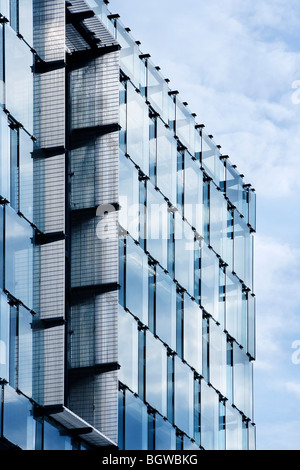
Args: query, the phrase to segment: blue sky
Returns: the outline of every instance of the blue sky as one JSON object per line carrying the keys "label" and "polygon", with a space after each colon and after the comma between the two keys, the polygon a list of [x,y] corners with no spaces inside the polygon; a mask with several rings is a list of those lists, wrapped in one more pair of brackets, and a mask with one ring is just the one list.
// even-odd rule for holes
{"label": "blue sky", "polygon": [[150,54],[155,65],[159,65],[164,76],[170,79],[170,87],[180,91],[180,97],[189,104],[189,109],[197,114],[197,122],[205,124],[207,133],[214,135],[214,141],[222,146],[222,154],[228,154],[245,178],[256,190],[258,199],[257,232],[255,243],[255,292],[257,296],[257,360],[255,366],[255,421],[257,425],[257,449],[280,450],[300,450],[300,364],[293,360],[293,352],[298,359],[295,341],[300,341],[300,174],[299,156],[300,138],[300,8],[298,0],[186,0],[153,0],[149,2],[134,0],[111,0],[109,6],[111,12],[120,14],[123,24],[131,29],[132,36],[141,42],[141,52]]}

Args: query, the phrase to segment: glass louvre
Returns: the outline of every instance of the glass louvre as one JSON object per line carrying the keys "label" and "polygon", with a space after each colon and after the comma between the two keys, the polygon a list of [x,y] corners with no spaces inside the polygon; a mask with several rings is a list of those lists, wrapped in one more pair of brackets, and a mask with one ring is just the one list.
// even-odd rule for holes
{"label": "glass louvre", "polygon": [[224,396],[226,396],[227,389],[226,386],[226,374],[227,352],[227,340],[226,335],[222,329],[210,318],[209,325],[209,359],[210,381],[213,386]]}
{"label": "glass louvre", "polygon": [[32,308],[33,294],[33,241],[34,233],[32,228],[24,219],[20,217],[7,205],[5,211],[5,288],[16,298],[22,301],[28,308]]}
{"label": "glass louvre", "polygon": [[120,365],[119,380],[130,388],[133,392],[138,393],[138,326],[135,319],[119,305],[119,314],[118,318],[119,322],[118,327],[118,331],[119,361]]}
{"label": "glass louvre", "polygon": [[33,46],[33,0],[22,0],[18,2],[19,14],[19,32],[25,40],[29,45]]}
{"label": "glass louvre", "polygon": [[35,422],[33,416],[32,404],[28,399],[18,393],[9,386],[8,385],[4,387],[4,397],[3,420],[3,436],[8,440],[19,447],[24,450],[35,450]]}
{"label": "glass louvre", "polygon": [[208,313],[212,315],[215,320],[218,320],[219,316],[219,261],[215,254],[212,250],[208,248],[206,244],[203,244],[201,250],[201,305]]}
{"label": "glass louvre", "polygon": [[164,268],[167,268],[168,262],[168,240],[169,236],[168,229],[168,206],[163,197],[154,187],[150,182],[147,185],[147,249],[153,258],[159,262]]}
{"label": "glass louvre", "polygon": [[[32,53],[26,44],[16,36],[15,32],[8,26],[5,30],[5,56],[6,60],[5,65],[6,91],[6,107],[15,119],[20,122],[29,133],[33,135],[33,75],[32,71],[33,61],[33,57]],[[14,66],[18,62],[18,67]]]}
{"label": "glass louvre", "polygon": [[226,252],[227,238],[228,223],[227,206],[227,202],[223,195],[223,193],[217,190],[216,186],[214,184],[210,184],[210,244],[213,248],[216,253],[220,255],[223,260],[224,260]]}
{"label": "glass louvre", "polygon": [[126,82],[120,82],[119,89],[119,123],[121,128],[119,132],[119,141],[120,153],[126,153],[127,149],[126,147],[127,125],[127,106],[126,102],[127,88]]}
{"label": "glass louvre", "polygon": [[218,446],[218,450],[226,450],[226,402],[224,402],[220,400],[219,403],[219,430],[218,435],[219,433]]}
{"label": "glass louvre", "polygon": [[155,414],[155,450],[176,450],[176,430],[169,422],[164,420],[159,414]]}
{"label": "glass louvre", "polygon": [[156,328],[156,333],[162,341],[168,345],[172,350],[176,350],[176,286],[172,279],[157,265],[156,274],[156,314],[155,318]]}
{"label": "glass louvre", "polygon": [[9,381],[9,349],[10,327],[10,310],[9,305],[6,298],[3,294],[0,294],[0,378]]}
{"label": "glass louvre", "polygon": [[177,156],[177,184],[176,182],[177,187],[176,194],[177,192],[176,198],[176,202],[177,208],[180,212],[183,217],[184,213],[184,152],[182,151],[178,151]]}
{"label": "glass louvre", "polygon": [[247,191],[244,187],[244,183],[242,178],[240,174],[236,171],[235,167],[231,165],[228,160],[226,163],[226,194],[232,204],[236,207],[240,214],[248,220],[247,216],[248,212],[247,203]]}
{"label": "glass louvre", "polygon": [[140,209],[139,204],[140,203],[139,196],[139,187],[140,185],[138,177],[138,172],[133,163],[120,151],[119,162],[119,201],[121,208],[119,215],[119,223],[135,240],[139,240],[139,213]]}
{"label": "glass louvre", "polygon": [[194,149],[194,139],[195,121],[193,117],[185,105],[183,105],[177,97],[176,100],[176,135],[179,139],[182,144],[187,147],[188,151],[193,155],[195,150]]}
{"label": "glass louvre", "polygon": [[160,190],[169,200],[174,205],[176,205],[176,183],[177,161],[177,143],[169,129],[167,129],[162,121],[158,117],[157,122],[157,185]]}
{"label": "glass louvre", "polygon": [[175,355],[174,362],[175,371],[174,402],[174,420],[176,425],[179,428],[191,437],[193,436],[194,404],[194,378],[192,370]]}
{"label": "glass louvre", "polygon": [[141,91],[145,90],[145,63],[139,57],[140,53],[139,49],[136,43],[120,23],[118,20],[116,29],[117,35],[116,39],[119,43],[121,47],[120,54],[120,68],[124,74],[128,76],[131,80],[135,87]]}
{"label": "glass louvre", "polygon": [[184,340],[183,342],[184,346],[184,352],[183,356],[186,362],[192,367],[200,374],[202,373],[202,310],[200,309],[198,304],[194,301],[185,293],[184,296],[184,334],[183,332]]}
{"label": "glass louvre", "polygon": [[248,450],[251,451],[256,450],[256,427],[252,424],[249,423],[248,426]]}
{"label": "glass louvre", "polygon": [[11,128],[10,133],[10,199],[9,197],[11,207],[13,207],[17,212],[19,209],[19,178],[20,174],[19,169],[19,161],[18,138],[18,131]]}
{"label": "glass louvre", "polygon": [[136,397],[130,392],[127,389],[125,392],[125,450],[147,450],[148,444],[148,420],[147,407],[140,399]]}
{"label": "glass louvre", "polygon": [[243,432],[242,425],[243,427],[242,418],[238,410],[234,409],[227,401],[226,404],[226,450],[243,450]]}
{"label": "glass louvre", "polygon": [[226,329],[229,333],[234,339],[241,344],[245,344],[246,337],[247,331],[247,305],[243,293],[242,286],[238,279],[227,270],[226,277]]}
{"label": "glass louvre", "polygon": [[151,62],[152,61],[147,60],[147,99],[156,112],[160,115],[164,123],[168,124],[169,111],[168,107],[169,105],[169,94],[168,96],[169,89],[165,80]]}
{"label": "glass louvre", "polygon": [[149,130],[150,126],[149,117],[149,111],[144,99],[141,95],[137,93],[133,85],[129,82],[127,82],[127,152],[136,164],[147,175],[149,175]]}
{"label": "glass louvre", "polygon": [[255,296],[248,293],[248,306],[247,333],[248,331],[247,340],[248,342],[247,347],[247,351],[253,359],[256,355],[255,329],[256,331],[256,300]]}
{"label": "glass louvre", "polygon": [[33,142],[31,138],[24,131],[20,130],[19,133],[19,162],[20,174],[19,179],[20,183],[20,187],[19,191],[20,195],[20,210],[24,216],[28,219],[33,222],[33,160],[32,156],[33,152]]}
{"label": "glass louvre", "polygon": [[194,291],[194,252],[195,248],[194,233],[188,224],[187,224],[176,211],[175,216],[175,277],[179,284],[192,295]]}
{"label": "glass louvre", "polygon": [[5,222],[4,215],[4,209],[2,205],[0,205],[0,292],[3,290],[4,286],[4,236],[4,220]]}
{"label": "glass louvre", "polygon": [[201,446],[206,450],[218,450],[219,409],[219,397],[215,390],[211,387],[203,380],[201,382]]}
{"label": "glass louvre", "polygon": [[256,231],[256,192],[255,194],[254,190],[249,190],[248,193],[248,205],[249,203],[248,212],[248,222],[254,231],[255,229]]}
{"label": "glass louvre", "polygon": [[202,166],[207,173],[214,181],[217,186],[223,189],[224,185],[224,163],[220,159],[221,154],[219,150],[215,144],[210,137],[208,137],[202,130],[202,143],[201,162]]}
{"label": "glass louvre", "polygon": [[253,363],[249,361],[249,358],[246,354],[244,350],[239,347],[236,343],[233,343],[233,401],[234,405],[248,417],[252,420],[252,409],[253,399],[252,394],[253,376]]}
{"label": "glass louvre", "polygon": [[253,236],[250,231],[245,222],[239,215],[235,210],[234,217],[234,271],[239,278],[244,282],[246,286],[252,290],[253,286]]}
{"label": "glass louvre", "polygon": [[163,416],[167,416],[167,351],[162,342],[155,338],[151,333],[147,332],[146,335],[146,400],[150,405],[153,408],[160,412]]}
{"label": "glass louvre", "polygon": [[191,226],[194,227],[199,235],[203,237],[203,175],[199,167],[198,162],[194,161],[186,151],[185,155],[184,180],[184,216]]}
{"label": "glass louvre", "polygon": [[23,307],[19,305],[18,316],[18,387],[23,393],[29,397],[32,397],[33,369],[33,346],[32,323],[33,319],[31,313]]}
{"label": "glass louvre", "polygon": [[10,130],[7,119],[4,113],[0,112],[0,195],[5,199],[10,200]]}
{"label": "glass louvre", "polygon": [[125,268],[126,272],[126,306],[132,314],[138,317],[144,324],[148,324],[148,279],[149,273],[148,258],[140,247],[136,245],[134,241],[129,237],[126,238],[126,264]]}

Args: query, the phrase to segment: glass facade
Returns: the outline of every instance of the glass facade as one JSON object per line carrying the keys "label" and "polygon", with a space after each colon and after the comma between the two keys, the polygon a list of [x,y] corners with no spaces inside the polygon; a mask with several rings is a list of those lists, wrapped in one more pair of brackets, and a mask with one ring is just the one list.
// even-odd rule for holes
{"label": "glass facade", "polygon": [[[79,120],[67,139],[68,151],[73,152],[71,166],[68,152],[62,154],[68,173],[63,191],[66,196],[63,216],[66,229],[78,234],[63,251],[64,264],[57,276],[68,294],[72,291],[69,252],[79,260],[77,302],[74,306],[70,297],[62,301],[61,310],[68,309],[73,313],[66,329],[69,336],[63,344],[67,349],[63,373],[67,375],[71,363],[74,369],[84,369],[84,375],[74,378],[74,396],[80,393],[87,397],[81,409],[85,419],[93,405],[94,378],[105,374],[100,367],[112,364],[118,372],[117,429],[119,450],[250,450],[255,448],[255,431],[252,394],[255,353],[255,298],[253,282],[253,234],[256,230],[255,193],[201,127],[177,93],[169,89],[168,83],[123,25],[117,15],[111,15],[104,1],[85,0],[86,8],[92,10],[102,30],[119,44],[117,80],[102,84],[104,90],[114,89],[119,97],[119,145],[107,136],[113,131],[95,118],[91,127],[82,129]],[[0,344],[0,445],[30,450],[89,450],[85,440],[69,432],[51,416],[46,414],[37,392],[37,372],[41,366],[38,344],[52,340],[41,332],[39,305],[50,292],[40,291],[39,271],[45,256],[45,238],[60,242],[62,233],[57,230],[50,209],[44,225],[50,227],[47,233],[40,232],[38,215],[47,187],[45,174],[58,170],[52,162],[60,148],[51,147],[41,165],[39,157],[44,151],[35,135],[44,124],[44,111],[36,92],[42,80],[39,67],[65,68],[65,64],[40,60],[34,48],[34,1],[0,0]],[[101,80],[109,80],[110,63],[103,65],[99,60],[109,52],[81,61],[67,47],[76,116],[85,116],[85,125],[91,123],[83,105],[88,105],[90,113],[106,107],[106,97],[96,101],[93,73],[99,67]],[[118,207],[118,263],[112,256],[105,266],[96,263],[99,251],[105,257],[107,244],[98,245],[91,233],[95,226],[93,214],[112,162],[116,156],[115,176],[117,200],[112,200],[113,189],[108,188],[103,198]],[[113,288],[109,277],[112,262],[119,271],[117,326],[113,331],[118,357],[116,363],[109,361],[111,351],[105,342],[111,325],[105,327],[95,312],[99,304],[101,313],[108,311],[111,298],[104,302],[101,296]],[[72,36],[71,19],[67,26],[67,41],[95,53],[94,41],[79,29],[83,37]],[[49,319],[65,327],[65,317],[52,317],[41,323],[51,330]],[[79,80],[84,81],[82,103],[77,96]],[[80,171],[80,196],[72,181]],[[71,213],[70,207],[78,196],[81,204]],[[106,144],[111,153],[105,160],[101,153]],[[78,225],[92,227],[88,233]],[[57,289],[50,284],[49,291],[53,294]],[[81,218],[87,217],[88,221],[80,225]],[[48,115],[51,135],[53,124]],[[84,382],[92,377],[88,387]],[[64,112],[69,113],[68,101]],[[97,388],[106,391],[106,385]]]}
{"label": "glass facade", "polygon": [[[140,417],[136,435],[136,448],[161,449],[254,449],[253,430],[252,373],[252,362],[255,358],[255,316],[252,274],[252,241],[255,228],[255,193],[248,187],[227,158],[223,158],[218,146],[195,122],[194,117],[176,94],[172,94],[160,73],[147,56],[141,55],[117,17],[114,22],[118,37],[122,37],[121,62],[121,87],[120,100],[122,129],[120,133],[121,169],[127,180],[120,178],[120,196],[126,195],[132,206],[120,211],[119,224],[128,233],[121,240],[121,246],[126,247],[128,255],[124,256],[124,248],[120,252],[126,278],[120,277],[122,299],[126,299],[122,315],[122,326],[119,330],[119,341],[122,345],[125,337],[135,335],[132,344],[137,354],[124,345],[124,353],[120,352],[120,361],[128,357],[124,370],[129,368],[127,380],[120,371],[120,422],[132,413],[132,402]],[[119,439],[121,449],[132,449],[132,441],[128,442],[126,425],[121,428]],[[136,275],[130,274],[132,269],[132,249],[136,254]],[[141,185],[146,198],[138,196]]]}

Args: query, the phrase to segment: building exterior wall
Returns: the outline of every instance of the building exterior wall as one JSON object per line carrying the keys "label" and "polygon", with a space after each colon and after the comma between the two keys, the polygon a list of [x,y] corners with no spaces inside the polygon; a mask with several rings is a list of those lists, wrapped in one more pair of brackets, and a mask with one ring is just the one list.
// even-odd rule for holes
{"label": "building exterior wall", "polygon": [[[172,90],[148,54],[144,54],[117,15],[112,15],[103,1],[26,0],[18,1],[0,0],[0,106],[0,262],[0,313],[1,445],[25,448],[78,448],[118,446],[122,450],[222,450],[255,448],[255,429],[253,407],[253,362],[255,358],[255,298],[253,282],[253,238],[255,230],[255,192],[198,122],[176,90]],[[20,437],[14,425],[18,411],[26,432]]]}

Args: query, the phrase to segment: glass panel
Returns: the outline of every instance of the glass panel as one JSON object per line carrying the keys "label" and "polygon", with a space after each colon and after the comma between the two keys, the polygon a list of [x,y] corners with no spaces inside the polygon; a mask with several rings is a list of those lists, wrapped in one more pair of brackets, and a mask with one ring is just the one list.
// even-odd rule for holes
{"label": "glass panel", "polygon": [[174,405],[175,417],[174,417],[176,426],[186,433],[191,437],[193,436],[194,412],[193,408],[194,404],[194,380],[193,371],[184,363],[181,360],[178,356],[175,356],[175,396]]}
{"label": "glass panel", "polygon": [[247,305],[243,295],[242,286],[238,279],[227,270],[226,279],[226,329],[232,337],[236,339],[240,344],[244,343],[246,337],[247,319],[247,310],[246,312]]}
{"label": "glass panel", "polygon": [[230,403],[232,403],[233,399],[233,341],[228,339],[227,344],[227,359],[226,374],[227,380],[226,378],[227,384],[227,391],[226,396]]}
{"label": "glass panel", "polygon": [[224,396],[226,396],[227,389],[226,386],[226,374],[227,352],[227,345],[226,334],[222,331],[221,327],[217,325],[212,319],[210,319],[209,326],[209,353],[210,365],[209,363],[210,371],[210,381],[213,386]]}
{"label": "glass panel", "polygon": [[0,205],[0,291],[3,290],[4,284],[4,210],[2,205]]}
{"label": "glass panel", "polygon": [[149,272],[148,263],[148,258],[139,246],[137,246],[131,238],[127,236],[126,243],[126,307],[146,325],[148,321],[148,270]]}
{"label": "glass panel", "polygon": [[9,0],[0,0],[0,13],[8,19],[9,17]]}
{"label": "glass panel", "polygon": [[218,148],[210,137],[208,137],[202,130],[202,147],[201,162],[204,169],[210,177],[212,177],[216,185],[222,189],[224,186],[224,163],[220,159],[221,154]]}
{"label": "glass panel", "polygon": [[226,450],[243,450],[242,422],[242,417],[239,412],[235,409],[231,407],[231,406],[227,401],[226,406]]}
{"label": "glass panel", "polygon": [[229,161],[226,161],[226,194],[232,204],[236,207],[240,214],[247,218],[247,191],[244,187],[244,183],[242,178],[235,168],[231,165]]}
{"label": "glass panel", "polygon": [[19,31],[29,45],[33,46],[33,0],[22,0],[18,2],[19,4]]}
{"label": "glass panel", "polygon": [[220,401],[219,404],[219,438],[218,449],[221,450],[226,450],[226,407],[224,402]]}
{"label": "glass panel", "polygon": [[218,320],[219,314],[219,261],[215,253],[204,244],[203,245],[201,251],[201,304],[207,312],[212,315],[215,320]]}
{"label": "glass panel", "polygon": [[163,419],[160,415],[156,414],[155,417],[155,450],[176,450],[176,432],[174,427],[168,422]]}
{"label": "glass panel", "polygon": [[256,229],[256,193],[253,191],[255,190],[249,190],[248,193],[248,205],[249,203],[248,211],[249,215],[248,219],[248,222],[255,231]]}
{"label": "glass panel", "polygon": [[18,138],[18,132],[15,130],[10,130],[10,199],[10,204],[17,212],[19,208],[19,171]]}
{"label": "glass panel", "polygon": [[169,345],[171,349],[176,350],[176,286],[172,279],[157,265],[156,278],[156,333],[162,341]]}
{"label": "glass panel", "polygon": [[202,311],[199,307],[197,303],[190,298],[187,294],[184,294],[184,358],[187,363],[194,368],[200,375],[202,372]]}
{"label": "glass panel", "polygon": [[47,421],[45,419],[44,424],[44,450],[72,450],[72,446],[70,437],[62,435],[59,430]]}
{"label": "glass panel", "polygon": [[181,213],[183,217],[184,214],[184,152],[178,152],[177,155],[177,193],[176,200],[177,204],[177,208]]}
{"label": "glass panel", "polygon": [[156,191],[152,184],[148,182],[147,187],[147,249],[153,258],[159,262],[164,268],[167,268],[168,260],[168,240],[169,236],[168,229],[168,206],[163,197],[158,191]]}
{"label": "glass panel", "polygon": [[127,125],[127,121],[126,94],[126,82],[120,82],[119,87],[119,123],[121,128],[119,132],[119,142],[120,150],[124,153],[126,153],[126,141]]}
{"label": "glass panel", "polygon": [[248,436],[249,440],[248,447],[249,451],[257,450],[256,449],[256,428],[254,425],[250,424],[249,423],[248,432]]}
{"label": "glass panel", "polygon": [[158,71],[148,59],[147,64],[147,98],[151,105],[155,110],[161,117],[166,124],[168,124],[168,119],[169,113],[168,111],[169,97],[168,93],[169,89],[165,80]]}
{"label": "glass panel", "polygon": [[119,222],[122,227],[131,234],[134,239],[138,240],[139,236],[139,185],[138,172],[132,162],[120,151],[119,166],[119,201],[121,208],[119,215]]}
{"label": "glass panel", "polygon": [[8,125],[7,119],[4,113],[0,112],[0,195],[5,199],[10,200],[10,129]]}
{"label": "glass panel", "polygon": [[184,288],[193,296],[194,290],[194,250],[195,248],[194,233],[189,225],[180,216],[176,211],[175,216],[175,277],[179,284]]}
{"label": "glass panel", "polygon": [[193,161],[189,154],[186,151],[185,155],[184,184],[184,215],[187,220],[196,230],[200,236],[203,236],[203,175],[199,167],[199,164],[195,161]]}
{"label": "glass panel", "polygon": [[141,400],[137,398],[126,389],[125,396],[125,450],[134,450],[138,449],[143,450],[147,450],[148,436],[148,420],[147,407]]}
{"label": "glass panel", "polygon": [[210,184],[210,244],[213,248],[215,252],[219,254],[224,261],[226,251],[227,239],[227,202],[222,192],[218,191],[214,184]]}
{"label": "glass panel", "polygon": [[208,381],[209,383],[209,319],[205,317],[202,321],[202,374],[207,383]]}
{"label": "glass panel", "polygon": [[179,99],[176,98],[176,134],[183,145],[187,147],[189,152],[194,155],[194,131],[195,121],[193,117],[185,105],[182,104]]}
{"label": "glass panel", "polygon": [[18,329],[19,327],[18,336],[19,341],[18,346],[18,387],[23,393],[29,397],[31,397],[32,393],[33,351],[32,321],[32,316],[28,310],[21,306],[19,306]]}
{"label": "glass panel", "polygon": [[14,444],[25,450],[35,450],[35,422],[33,418],[33,414],[32,405],[28,399],[19,394],[9,386],[4,386],[4,407],[3,432],[3,436]]}
{"label": "glass panel", "polygon": [[17,329],[17,316],[18,314],[17,307],[11,305],[10,310],[10,324],[9,329],[10,327],[9,350],[9,383],[12,387],[16,389],[17,387],[17,346],[18,348],[17,339],[18,332]]}
{"label": "glass panel", "polygon": [[162,121],[158,117],[157,122],[157,186],[166,197],[170,200],[173,205],[176,205],[176,182],[177,160],[177,143],[169,129],[167,129]]}
{"label": "glass panel", "polygon": [[167,386],[167,417],[169,421],[173,424],[174,424],[174,356],[170,354],[168,354],[167,359],[167,381],[168,379]]}
{"label": "glass panel", "polygon": [[[4,28],[2,24],[0,24],[0,52],[1,50],[0,59],[0,106],[4,106],[4,55],[2,52],[4,49]],[[0,128],[1,130],[1,126],[0,124]]]}
{"label": "glass panel", "polygon": [[[5,28],[5,46],[6,68],[5,72],[6,82],[6,107],[16,120],[20,122],[30,134],[33,134],[33,75],[32,70],[33,60],[33,56],[30,50],[26,44],[16,36],[13,30],[9,28]],[[14,66],[17,62],[18,67]]]}
{"label": "glass panel", "polygon": [[130,35],[123,27],[120,23],[120,21],[117,21],[117,40],[121,46],[120,55],[120,67],[124,74],[128,76],[131,80],[135,87],[144,92],[145,86],[145,63],[140,59],[139,55],[141,54],[139,49],[134,39]]}
{"label": "glass panel", "polygon": [[18,6],[19,0],[10,0],[10,19],[10,25],[14,30],[14,31],[18,32],[19,18],[18,9],[19,11],[19,4]]}
{"label": "glass panel", "polygon": [[218,395],[212,387],[208,386],[206,382],[203,379],[201,382],[201,443],[202,447],[206,450],[218,450],[218,446],[219,412],[219,399]]}
{"label": "glass panel", "polygon": [[[183,450],[195,450],[199,451],[200,450],[198,445],[193,441],[188,438],[188,437],[184,435],[183,438]],[[196,464],[195,457],[191,456],[190,459],[191,463],[194,461]]]}
{"label": "glass panel", "polygon": [[119,362],[120,366],[119,379],[122,383],[127,385],[133,392],[138,392],[138,329],[136,320],[119,305],[118,345],[119,349]]}
{"label": "glass panel", "polygon": [[2,294],[0,294],[0,378],[5,379],[7,382],[9,379],[9,338],[10,316],[10,309],[6,297]]}
{"label": "glass panel", "polygon": [[252,290],[253,278],[253,236],[250,231],[245,222],[239,215],[235,210],[234,219],[234,271],[241,280],[244,281],[245,285]]}
{"label": "glass panel", "polygon": [[33,292],[33,230],[29,224],[15,213],[8,205],[5,209],[5,287],[12,295],[23,302],[27,307],[32,308]]}
{"label": "glass panel", "polygon": [[147,331],[146,338],[146,400],[150,405],[153,408],[159,411],[163,416],[167,416],[167,351],[163,344],[150,333]]}
{"label": "glass panel", "polygon": [[256,354],[256,344],[255,340],[256,334],[256,299],[254,295],[252,295],[248,294],[248,318],[247,325],[248,341],[247,352],[252,356],[250,357],[255,358]]}
{"label": "glass panel", "polygon": [[241,349],[235,342],[233,345],[233,365],[234,405],[241,411],[249,418],[252,419],[252,405],[253,399],[252,395],[253,369],[253,363],[249,361],[249,357],[246,355],[245,351]]}
{"label": "glass panel", "polygon": [[141,95],[137,93],[131,82],[127,82],[127,152],[135,163],[137,164],[146,175],[149,175],[149,111],[144,99]]}
{"label": "glass panel", "polygon": [[33,150],[33,141],[24,131],[20,130],[19,150],[20,160],[20,210],[25,217],[31,221],[33,221],[33,160],[32,156]]}

